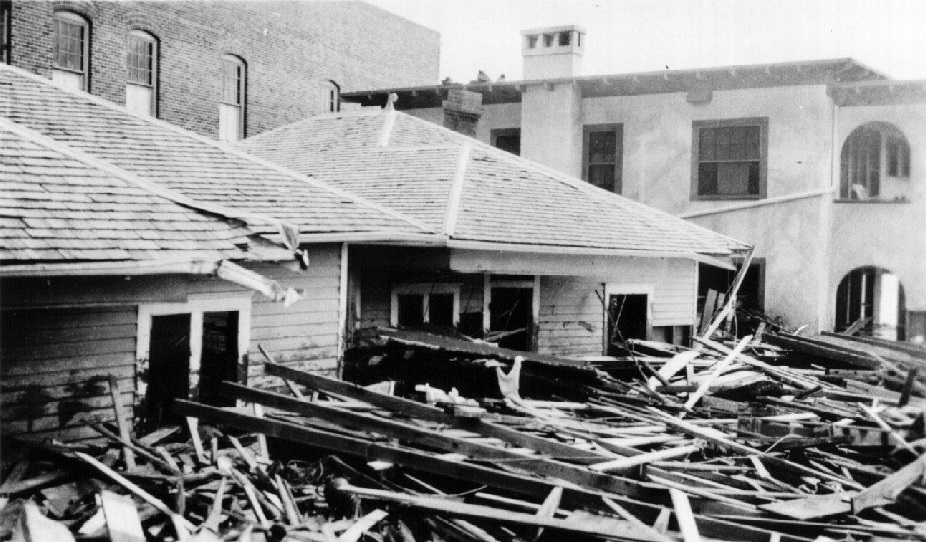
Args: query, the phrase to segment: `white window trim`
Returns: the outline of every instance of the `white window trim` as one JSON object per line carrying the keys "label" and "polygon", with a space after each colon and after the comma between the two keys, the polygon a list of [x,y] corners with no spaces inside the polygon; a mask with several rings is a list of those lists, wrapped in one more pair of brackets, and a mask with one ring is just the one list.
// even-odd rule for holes
{"label": "white window trim", "polygon": [[460,316],[460,294],[461,288],[459,284],[443,283],[415,283],[413,284],[399,284],[393,285],[391,293],[391,303],[390,326],[397,326],[399,313],[398,300],[398,295],[422,295],[422,311],[425,323],[429,323],[430,315],[428,310],[430,294],[453,294],[453,325],[458,325]]}
{"label": "white window trim", "polygon": [[653,325],[653,313],[654,293],[655,289],[653,285],[647,284],[606,283],[604,288],[605,292],[604,303],[602,315],[603,321],[602,345],[603,349],[602,352],[606,354],[608,350],[608,306],[611,295],[647,295],[646,321],[647,335],[651,332]]}
{"label": "white window trim", "polygon": [[[189,295],[187,302],[148,303],[138,305],[138,329],[136,351],[136,360],[140,363],[147,363],[149,359],[152,322],[153,317],[172,314],[190,314],[190,352],[189,368],[191,376],[199,373],[202,349],[203,316],[205,312],[238,311],[238,362],[246,355],[250,346],[250,328],[252,301],[252,293],[231,295],[227,294],[207,294]],[[191,388],[195,388],[194,379],[191,379]]]}

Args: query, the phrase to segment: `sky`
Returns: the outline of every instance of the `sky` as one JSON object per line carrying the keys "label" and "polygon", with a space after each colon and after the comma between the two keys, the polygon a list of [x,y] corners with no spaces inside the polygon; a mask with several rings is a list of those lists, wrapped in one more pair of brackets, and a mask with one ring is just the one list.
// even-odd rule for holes
{"label": "sky", "polygon": [[461,83],[474,79],[481,68],[494,80],[502,73],[510,80],[521,78],[520,33],[521,29],[574,23],[587,29],[582,75],[590,75],[692,68],[851,57],[895,79],[926,79],[926,0],[364,0],[441,33],[440,75]]}

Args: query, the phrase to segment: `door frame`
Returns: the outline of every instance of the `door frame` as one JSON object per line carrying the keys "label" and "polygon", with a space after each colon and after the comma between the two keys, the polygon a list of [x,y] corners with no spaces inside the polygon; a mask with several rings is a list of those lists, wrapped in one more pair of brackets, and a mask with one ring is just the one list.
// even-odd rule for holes
{"label": "door frame", "polygon": [[136,349],[136,385],[139,395],[144,395],[146,388],[139,385],[138,378],[149,362],[152,321],[153,316],[190,313],[190,353],[189,366],[191,391],[198,389],[202,349],[203,317],[204,312],[238,312],[238,335],[237,339],[238,355],[237,363],[240,364],[247,354],[250,346],[251,311],[253,293],[239,293],[233,294],[224,293],[220,294],[197,294],[188,296],[187,302],[171,302],[139,304]]}
{"label": "door frame", "polygon": [[605,294],[602,315],[603,322],[602,333],[602,349],[603,355],[607,355],[608,347],[608,331],[609,327],[608,308],[611,295],[647,295],[646,308],[646,339],[649,340],[652,335],[653,321],[653,311],[654,289],[653,285],[643,284],[605,283],[604,288]]}

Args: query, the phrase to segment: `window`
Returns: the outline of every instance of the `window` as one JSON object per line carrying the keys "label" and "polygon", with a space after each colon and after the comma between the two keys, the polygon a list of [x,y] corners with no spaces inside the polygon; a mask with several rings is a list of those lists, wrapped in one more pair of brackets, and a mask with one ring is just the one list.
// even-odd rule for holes
{"label": "window", "polygon": [[521,136],[519,128],[508,128],[504,129],[495,129],[490,131],[490,144],[493,146],[516,155],[520,155],[520,146]]}
{"label": "window", "polygon": [[898,276],[885,269],[871,266],[867,266],[854,269],[845,275],[837,287],[836,302],[836,319],[835,332],[843,331],[857,323],[860,328],[857,333],[861,335],[871,335],[890,340],[905,340],[906,307],[904,290]]}
{"label": "window", "polygon": [[460,286],[456,284],[428,283],[396,285],[392,290],[391,325],[407,326],[411,327],[427,324],[450,328],[456,326],[459,322],[459,312]]}
{"label": "window", "polygon": [[54,68],[52,74],[52,80],[64,88],[72,90],[88,90],[89,25],[84,18],[74,13],[62,11],[55,13],[55,37]]}
{"label": "window", "polygon": [[897,181],[910,178],[910,147],[904,135],[896,126],[882,122],[871,122],[856,128],[849,136],[843,145],[841,153],[841,175],[840,198],[850,200],[861,200],[881,198],[888,199],[901,199],[907,188]]}
{"label": "window", "polygon": [[243,60],[233,55],[225,55],[222,59],[222,94],[220,106],[219,139],[223,141],[237,141],[243,139],[245,134],[246,82],[246,66]]}
{"label": "window", "polygon": [[322,85],[323,89],[323,99],[325,106],[324,110],[327,112],[336,112],[340,111],[340,88],[334,81],[328,80]]}
{"label": "window", "polygon": [[554,43],[555,35],[556,34],[543,34],[543,37],[544,47],[552,47]]}
{"label": "window", "polygon": [[716,120],[693,122],[693,136],[692,199],[753,198],[766,197],[767,118]]}
{"label": "window", "polygon": [[126,62],[127,69],[126,80],[126,107],[133,112],[155,116],[156,114],[157,72],[157,41],[152,35],[142,31],[132,31],[127,37]]}
{"label": "window", "polygon": [[571,39],[571,33],[567,31],[568,32],[563,32],[559,33],[559,46],[566,46],[570,45]]}
{"label": "window", "polygon": [[585,126],[584,131],[583,166],[583,179],[596,186],[617,193],[621,193],[622,187],[622,124],[606,124]]}
{"label": "window", "polygon": [[527,37],[526,35],[527,42],[527,46],[529,49],[533,49],[537,47],[538,41],[538,36],[536,35],[528,35]]}
{"label": "window", "polygon": [[12,4],[10,0],[0,0],[0,62],[10,65],[11,45],[11,31],[12,9]]}
{"label": "window", "polygon": [[651,304],[654,293],[652,286],[635,284],[606,284],[604,300],[604,343],[603,354],[611,356],[618,356],[628,354],[624,347],[625,341],[629,339],[649,340],[651,336],[653,324],[652,309]]}

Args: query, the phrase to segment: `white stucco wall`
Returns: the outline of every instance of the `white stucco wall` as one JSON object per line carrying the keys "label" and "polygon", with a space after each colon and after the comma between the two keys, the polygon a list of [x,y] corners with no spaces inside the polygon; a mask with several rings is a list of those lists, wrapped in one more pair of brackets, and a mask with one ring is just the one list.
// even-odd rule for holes
{"label": "white stucco wall", "polygon": [[871,265],[885,268],[898,275],[905,292],[907,310],[926,311],[926,183],[926,107],[922,104],[906,105],[840,107],[838,111],[838,140],[840,148],[851,132],[864,123],[874,121],[889,122],[901,130],[909,143],[911,149],[910,177],[906,180],[897,180],[895,190],[905,192],[908,203],[835,203],[833,211],[832,261],[830,273],[830,297],[833,306],[829,307],[831,320],[835,306],[835,294],[838,284],[847,273],[857,267]]}

